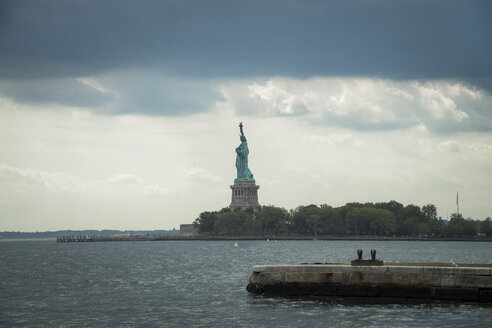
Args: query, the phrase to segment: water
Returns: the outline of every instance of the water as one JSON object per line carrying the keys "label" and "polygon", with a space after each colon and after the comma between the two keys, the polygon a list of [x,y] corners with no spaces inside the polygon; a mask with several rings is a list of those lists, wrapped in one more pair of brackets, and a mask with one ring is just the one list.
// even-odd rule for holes
{"label": "water", "polygon": [[273,298],[250,295],[245,291],[252,265],[311,262],[346,262],[356,257],[356,248],[364,248],[366,258],[371,247],[377,249],[378,257],[386,261],[421,261],[471,263],[492,263],[492,243],[480,242],[332,241],[238,241],[238,247],[234,247],[234,241],[170,241],[148,242],[68,243],[56,243],[51,240],[11,241],[0,241],[0,326],[45,327],[283,327],[460,327],[477,327],[490,325],[491,305],[454,303],[376,304],[340,299]]}

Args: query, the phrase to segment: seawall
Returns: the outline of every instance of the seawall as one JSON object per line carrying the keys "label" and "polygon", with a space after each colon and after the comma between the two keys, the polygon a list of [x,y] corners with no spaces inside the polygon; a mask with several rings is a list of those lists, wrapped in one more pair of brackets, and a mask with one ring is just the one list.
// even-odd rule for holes
{"label": "seawall", "polygon": [[362,266],[346,264],[312,264],[290,265],[267,265],[253,266],[247,289],[250,293],[257,294],[289,296],[301,296],[370,297],[405,298],[468,301],[492,303],[492,269],[490,265],[449,267],[438,264],[428,263],[424,265],[406,265],[386,264],[379,266]]}

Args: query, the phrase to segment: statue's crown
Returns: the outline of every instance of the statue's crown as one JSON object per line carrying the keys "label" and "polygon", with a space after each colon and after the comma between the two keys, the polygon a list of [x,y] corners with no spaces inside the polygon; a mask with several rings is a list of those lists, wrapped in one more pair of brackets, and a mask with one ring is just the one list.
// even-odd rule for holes
{"label": "statue's crown", "polygon": [[240,135],[240,140],[242,141],[246,141],[246,137],[244,135]]}

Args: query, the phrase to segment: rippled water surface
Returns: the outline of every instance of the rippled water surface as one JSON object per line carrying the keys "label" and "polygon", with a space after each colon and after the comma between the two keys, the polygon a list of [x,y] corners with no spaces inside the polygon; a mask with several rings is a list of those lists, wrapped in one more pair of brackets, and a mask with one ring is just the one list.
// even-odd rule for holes
{"label": "rippled water surface", "polygon": [[352,241],[238,241],[238,247],[234,247],[234,241],[169,241],[147,242],[69,243],[57,243],[51,240],[0,241],[0,326],[122,327],[152,326],[173,327],[359,327],[472,327],[491,326],[492,307],[485,305],[452,303],[400,304],[368,304],[357,300],[331,299],[269,298],[249,295],[245,290],[252,265],[315,262],[345,263],[354,258],[356,248],[363,248],[367,257],[370,248],[378,249],[378,257],[386,261],[419,261],[471,263],[492,263],[492,243],[478,242]]}

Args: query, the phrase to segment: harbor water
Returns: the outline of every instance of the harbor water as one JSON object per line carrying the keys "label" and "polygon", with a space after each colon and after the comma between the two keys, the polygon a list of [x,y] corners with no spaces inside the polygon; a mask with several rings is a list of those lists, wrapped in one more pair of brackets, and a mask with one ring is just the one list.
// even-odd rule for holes
{"label": "harbor water", "polygon": [[245,289],[253,265],[313,263],[317,262],[346,263],[356,257],[356,249],[362,248],[367,259],[370,249],[376,249],[378,258],[388,262],[429,262],[492,263],[492,243],[482,242],[358,241],[158,241],[91,243],[57,243],[53,240],[0,240],[0,326],[13,327],[331,327],[481,327],[490,325],[492,306],[484,304],[441,302],[419,303],[378,302],[353,299],[280,298],[249,295]]}

